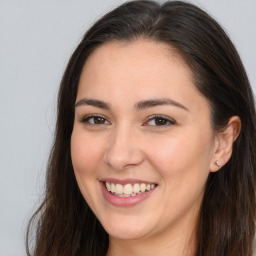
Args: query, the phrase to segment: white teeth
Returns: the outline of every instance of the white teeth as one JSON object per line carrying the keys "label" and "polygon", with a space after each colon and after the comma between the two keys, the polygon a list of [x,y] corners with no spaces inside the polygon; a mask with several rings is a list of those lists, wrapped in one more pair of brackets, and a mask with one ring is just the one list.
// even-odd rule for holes
{"label": "white teeth", "polygon": [[136,193],[140,192],[140,185],[137,183],[135,183],[133,188],[133,192]]}
{"label": "white teeth", "polygon": [[147,184],[143,183],[139,184],[140,183],[135,183],[134,185],[130,184],[126,184],[124,185],[105,182],[105,185],[108,191],[117,196],[124,197],[137,196],[135,195],[141,194],[145,192],[149,191],[155,188],[157,186],[154,184]]}
{"label": "white teeth", "polygon": [[126,184],[124,187],[124,191],[123,189],[124,193],[124,194],[129,195],[133,193],[133,188],[131,184]]}
{"label": "white teeth", "polygon": [[119,195],[123,194],[124,190],[124,187],[120,184],[116,184],[115,191],[116,194],[121,194]]}
{"label": "white teeth", "polygon": [[150,189],[154,189],[155,188],[155,184],[151,184],[150,187]]}
{"label": "white teeth", "polygon": [[143,182],[140,186],[140,188],[141,192],[145,192],[146,188],[146,184],[144,183]]}
{"label": "white teeth", "polygon": [[106,187],[108,191],[111,191],[111,187],[109,183],[110,182],[106,182]]}
{"label": "white teeth", "polygon": [[111,188],[110,188],[112,193],[115,193],[115,184],[111,183]]}

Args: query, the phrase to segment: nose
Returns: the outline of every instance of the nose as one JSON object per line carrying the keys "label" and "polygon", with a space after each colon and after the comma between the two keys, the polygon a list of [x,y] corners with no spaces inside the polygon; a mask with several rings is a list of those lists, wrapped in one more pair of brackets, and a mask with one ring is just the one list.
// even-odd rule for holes
{"label": "nose", "polygon": [[144,160],[144,155],[142,149],[143,145],[139,142],[138,133],[136,137],[136,132],[132,132],[130,129],[124,128],[125,129],[120,129],[113,131],[110,137],[109,144],[104,154],[104,162],[112,168],[112,169],[120,171],[128,168],[133,166],[140,165]]}

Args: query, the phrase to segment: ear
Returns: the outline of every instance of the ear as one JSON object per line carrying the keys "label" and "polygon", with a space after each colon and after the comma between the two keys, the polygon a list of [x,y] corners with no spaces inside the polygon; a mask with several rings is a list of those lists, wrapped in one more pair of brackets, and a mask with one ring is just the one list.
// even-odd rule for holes
{"label": "ear", "polygon": [[215,172],[217,171],[228,162],[232,154],[233,146],[233,144],[239,135],[241,130],[241,121],[239,117],[237,116],[232,116],[229,120],[228,125],[222,130],[217,132],[215,136],[215,142],[213,155],[212,160],[210,166],[210,170],[211,172]]}

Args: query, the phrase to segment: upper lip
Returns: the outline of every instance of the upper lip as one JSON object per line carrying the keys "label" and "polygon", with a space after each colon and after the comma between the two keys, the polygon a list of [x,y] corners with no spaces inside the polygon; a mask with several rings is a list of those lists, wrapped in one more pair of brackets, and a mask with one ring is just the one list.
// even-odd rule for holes
{"label": "upper lip", "polygon": [[111,183],[124,185],[127,184],[143,183],[148,184],[157,184],[157,183],[149,181],[142,180],[138,179],[125,179],[109,178],[104,178],[99,180],[101,182],[107,182]]}

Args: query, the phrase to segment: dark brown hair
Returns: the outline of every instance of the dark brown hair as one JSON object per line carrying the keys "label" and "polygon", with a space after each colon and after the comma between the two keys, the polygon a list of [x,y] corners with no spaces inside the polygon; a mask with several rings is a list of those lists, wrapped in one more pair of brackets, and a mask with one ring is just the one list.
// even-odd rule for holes
{"label": "dark brown hair", "polygon": [[132,1],[124,4],[102,17],[85,35],[70,59],[63,77],[59,92],[57,121],[55,139],[49,160],[46,181],[46,191],[43,203],[31,219],[27,235],[27,254],[30,255],[29,236],[33,223],[37,223],[36,239],[32,254],[36,256],[78,256],[82,255],[95,256],[102,256],[106,254],[108,247],[108,236],[80,193],[74,174],[71,161],[70,142],[74,118],[74,107],[80,75],[87,58],[96,48],[108,41],[117,40],[128,42],[141,38],[163,42],[175,48],[185,60],[193,72],[195,85],[202,94],[209,100],[212,114],[212,124],[215,130],[224,128],[227,124],[230,117],[236,115],[241,118],[242,126],[241,132],[233,147],[233,154],[228,163],[215,173],[210,173],[208,178],[204,197],[198,219],[196,256],[252,256],[253,244],[255,229],[255,195],[256,139],[255,108],[253,96],[246,73],[236,50],[229,38],[217,22],[206,13],[194,5],[178,1],[167,2],[161,5],[152,1]]}

